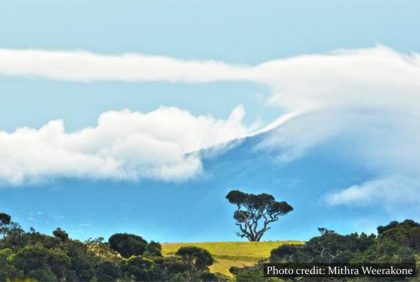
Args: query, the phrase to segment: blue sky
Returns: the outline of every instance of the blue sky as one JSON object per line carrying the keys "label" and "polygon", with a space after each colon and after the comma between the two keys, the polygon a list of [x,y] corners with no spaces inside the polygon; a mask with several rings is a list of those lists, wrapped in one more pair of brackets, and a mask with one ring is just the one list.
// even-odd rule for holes
{"label": "blue sky", "polygon": [[[329,52],[336,49],[370,47],[378,43],[406,52],[419,51],[420,39],[416,36],[420,31],[417,14],[419,3],[415,1],[330,1],[174,1],[108,1],[100,3],[95,1],[5,1],[0,4],[0,30],[1,48],[21,49],[25,48],[55,50],[88,50],[93,52],[114,54],[130,52],[194,59],[213,59],[242,64],[257,64],[267,60],[305,54]],[[163,83],[156,85],[133,83],[109,83],[70,84],[51,81],[1,78],[1,89],[2,103],[0,112],[7,116],[7,122],[2,118],[1,126],[10,130],[16,126],[29,125],[38,126],[48,120],[59,117],[65,119],[69,127],[74,128],[94,122],[98,112],[111,109],[128,107],[134,110],[149,110],[163,104],[185,107],[196,113],[211,113],[219,117],[226,117],[231,109],[239,103],[246,104],[250,120],[260,116],[267,121],[275,114],[265,113],[271,109],[264,107],[256,94],[264,93],[264,89],[249,85],[174,86]],[[25,117],[15,112],[15,106],[25,112]],[[211,96],[223,95],[223,103]],[[47,108],[41,105],[44,99],[50,104]],[[259,107],[247,107],[256,103]],[[74,116],[73,111],[81,112]],[[23,99],[29,103],[21,103]]]}
{"label": "blue sky", "polygon": [[[350,169],[344,173],[348,181],[333,180],[318,196],[328,202],[332,209],[348,209],[352,204],[362,209],[378,200],[386,203],[382,217],[374,214],[367,230],[377,223],[400,215],[395,210],[404,200],[395,195],[395,190],[414,195],[418,190],[418,135],[419,117],[415,106],[420,88],[417,81],[420,67],[420,20],[417,12],[420,8],[419,1],[103,1],[2,1],[0,6],[0,211],[2,205],[27,227],[32,225],[46,231],[53,229],[55,223],[72,229],[79,238],[116,232],[102,225],[86,230],[100,219],[99,215],[89,217],[88,223],[82,220],[84,200],[77,209],[70,204],[58,208],[55,201],[63,203],[68,192],[76,199],[85,193],[79,188],[70,193],[73,184],[87,189],[90,202],[96,193],[101,211],[114,209],[108,198],[119,196],[119,187],[127,187],[122,197],[129,204],[151,185],[155,190],[144,193],[152,198],[169,189],[183,191],[173,197],[188,196],[188,189],[196,189],[191,197],[207,196],[213,200],[224,194],[231,183],[226,175],[218,177],[224,158],[216,165],[194,152],[281,126],[250,151],[261,150],[270,151],[276,161],[266,158],[275,180],[278,163],[308,160],[303,169],[317,164],[307,153],[332,140],[339,140],[343,148],[334,152],[334,158],[344,155]],[[156,224],[168,211],[161,209],[148,221],[145,216],[140,223],[149,227],[145,235],[162,240],[210,240],[203,225],[193,235],[168,222],[164,229]],[[111,221],[120,229],[135,232],[139,220],[128,215],[120,225],[116,214]],[[28,199],[36,197],[46,208],[42,211],[39,204],[30,207]],[[290,236],[306,239],[310,234],[295,230]],[[215,235],[216,240],[235,239],[221,231]],[[214,184],[220,190],[210,191],[196,190],[201,184],[207,188]],[[237,171],[234,159],[229,159],[226,171]],[[188,214],[188,209],[179,205],[179,216]],[[313,178],[321,184],[328,174]],[[417,205],[420,200],[414,196],[408,204]],[[253,184],[258,177],[245,176]],[[216,219],[208,225],[218,228]],[[71,218],[72,209],[77,210],[75,217]],[[43,220],[35,221],[37,213]],[[226,208],[219,216],[229,213]],[[352,230],[334,222],[347,231]],[[26,130],[14,132],[24,126]],[[210,214],[210,205],[205,213]]]}

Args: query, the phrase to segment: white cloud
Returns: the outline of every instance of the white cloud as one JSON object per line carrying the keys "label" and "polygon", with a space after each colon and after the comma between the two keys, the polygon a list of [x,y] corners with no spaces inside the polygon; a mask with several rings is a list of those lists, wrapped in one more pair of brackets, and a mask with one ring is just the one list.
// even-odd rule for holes
{"label": "white cloud", "polygon": [[210,116],[193,116],[187,111],[176,108],[163,107],[149,113],[131,112],[127,110],[105,112],[99,118],[96,126],[75,132],[66,132],[62,121],[58,120],[50,122],[39,129],[27,128],[19,128],[11,133],[0,131],[0,180],[10,184],[18,184],[29,181],[38,181],[58,177],[79,177],[95,179],[113,179],[136,180],[143,178],[159,179],[170,181],[184,180],[192,177],[201,172],[202,166],[198,150],[245,136],[249,133],[248,128],[241,123],[244,112],[243,106],[237,106],[226,120],[216,119]]}
{"label": "white cloud", "polygon": [[420,55],[404,55],[382,46],[369,49],[343,50],[321,55],[304,55],[281,60],[267,62],[256,67],[257,80],[265,82],[273,86],[273,94],[270,99],[271,104],[289,108],[304,107],[343,107],[347,108],[351,106],[361,109],[374,106],[380,109],[386,108],[393,109],[397,106],[407,107],[411,104],[399,96],[403,95],[407,98],[419,98],[418,91],[420,87],[420,81],[418,77],[420,73]]}
{"label": "white cloud", "polygon": [[[370,203],[375,200],[390,204],[404,200],[394,196],[395,189],[404,189],[407,201],[420,198],[418,177],[420,170],[420,54],[402,54],[382,46],[367,49],[341,50],[324,54],[305,55],[269,61],[255,66],[235,65],[212,61],[187,61],[165,57],[147,56],[140,54],[102,55],[79,51],[70,52],[0,49],[0,75],[29,76],[77,81],[107,80],[184,82],[193,83],[232,80],[250,81],[269,85],[272,91],[267,104],[280,108],[284,115],[264,129],[277,128],[258,148],[277,149],[282,160],[289,161],[298,158],[315,146],[334,140],[341,143],[342,150],[346,156],[377,176],[369,181],[328,194],[329,204]],[[219,141],[226,141],[242,134],[247,131],[231,117],[230,121],[217,121],[203,117],[190,118],[196,122],[184,122],[174,123],[171,118],[161,122],[146,121],[151,114],[142,116],[147,133],[143,136],[124,132],[117,138],[113,134],[120,131],[119,118],[125,114],[108,114],[117,123],[107,122],[113,133],[101,129],[101,122],[97,128],[69,134],[63,132],[59,123],[53,123],[40,130],[20,130],[10,135],[2,132],[0,140],[10,140],[15,136],[26,136],[20,140],[23,146],[13,145],[18,152],[8,155],[0,170],[0,177],[19,180],[28,176],[54,174],[99,177],[113,175],[124,178],[164,176],[171,179],[181,175],[188,176],[190,171],[198,171],[201,163],[196,155],[183,156],[183,153],[214,144],[207,143],[213,138],[212,127],[221,136],[231,133],[230,124],[236,124],[239,133]],[[45,146],[53,156],[45,157],[40,153]],[[155,157],[155,152],[165,152],[165,158]],[[201,119],[214,121],[203,127]],[[390,185],[397,182],[404,178],[405,185]],[[38,164],[33,166],[28,159],[35,159]],[[175,129],[170,130],[172,124],[180,124]],[[62,150],[55,150],[55,141]],[[141,152],[142,158],[132,158]],[[130,114],[128,119],[135,118],[136,114]],[[0,146],[12,146],[10,142]],[[60,158],[70,161],[59,162]],[[25,171],[19,175],[15,171]]]}
{"label": "white cloud", "polygon": [[215,61],[190,61],[161,56],[150,56],[139,54],[105,55],[92,53],[85,51],[60,51],[26,50],[0,49],[0,75],[39,77],[61,80],[78,81],[112,80],[129,81],[159,81],[182,82],[209,82],[213,81],[247,79],[249,78],[246,66],[235,66]]}
{"label": "white cloud", "polygon": [[409,203],[418,205],[420,202],[420,197],[407,197],[408,195],[412,195],[419,188],[418,178],[408,178],[396,175],[391,175],[383,178],[366,182],[360,185],[355,185],[340,191],[327,195],[326,200],[332,205],[374,205],[394,203]]}
{"label": "white cloud", "polygon": [[404,203],[420,203],[420,186],[418,176],[420,172],[420,56],[416,54],[405,55],[381,46],[375,48],[355,50],[344,50],[322,55],[308,55],[268,62],[257,67],[260,81],[264,81],[272,86],[272,94],[269,100],[271,105],[280,107],[289,112],[301,111],[300,115],[294,117],[275,130],[259,147],[264,148],[277,149],[282,160],[289,161],[298,158],[315,146],[329,142],[340,146],[342,156],[346,156],[349,161],[355,162],[377,177],[364,183],[332,192],[325,197],[331,205],[364,204],[381,204],[389,207]]}

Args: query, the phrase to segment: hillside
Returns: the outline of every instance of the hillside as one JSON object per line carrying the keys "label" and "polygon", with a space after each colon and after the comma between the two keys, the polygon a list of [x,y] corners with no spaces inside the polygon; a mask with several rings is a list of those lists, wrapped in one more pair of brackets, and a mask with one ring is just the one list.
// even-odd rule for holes
{"label": "hillside", "polygon": [[221,273],[230,276],[232,276],[229,270],[230,267],[235,266],[239,267],[246,266],[250,266],[255,264],[260,260],[268,258],[272,249],[276,248],[283,244],[302,244],[302,241],[269,241],[265,242],[212,242],[190,243],[162,243],[162,254],[165,256],[171,256],[175,254],[178,249],[184,246],[195,246],[203,248],[209,251],[215,259],[215,263],[210,267],[210,271],[214,273]]}

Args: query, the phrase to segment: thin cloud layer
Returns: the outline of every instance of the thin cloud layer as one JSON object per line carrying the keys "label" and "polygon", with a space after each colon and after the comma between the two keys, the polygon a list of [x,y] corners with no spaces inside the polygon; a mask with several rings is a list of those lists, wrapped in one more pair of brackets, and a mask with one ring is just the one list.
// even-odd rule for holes
{"label": "thin cloud layer", "polygon": [[85,51],[57,51],[29,50],[0,49],[0,75],[17,76],[36,77],[70,81],[102,81],[106,80],[119,81],[158,81],[181,82],[207,82],[229,80],[247,79],[247,67],[235,66],[215,61],[190,61],[161,56],[151,56],[140,54],[133,54],[111,55],[97,54]]}
{"label": "thin cloud layer", "polygon": [[216,119],[210,116],[193,116],[187,111],[176,108],[163,107],[149,113],[131,112],[127,110],[105,112],[99,118],[96,126],[75,132],[66,132],[63,121],[58,120],[50,122],[39,129],[29,128],[20,128],[11,133],[0,132],[0,181],[10,184],[20,184],[26,182],[41,181],[52,178],[61,177],[74,177],[79,178],[137,180],[144,178],[172,181],[186,180],[200,173],[202,169],[201,159],[198,150],[248,135],[249,129],[241,123],[245,112],[242,106],[237,106],[226,120]]}

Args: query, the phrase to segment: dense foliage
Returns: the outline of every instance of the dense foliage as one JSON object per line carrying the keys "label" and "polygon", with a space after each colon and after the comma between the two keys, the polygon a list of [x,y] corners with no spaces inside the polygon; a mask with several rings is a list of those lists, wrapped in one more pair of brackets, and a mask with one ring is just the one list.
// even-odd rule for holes
{"label": "dense foliage", "polygon": [[236,209],[233,216],[236,224],[240,231],[236,234],[242,238],[246,238],[250,241],[260,241],[263,235],[270,229],[269,225],[279,219],[279,217],[288,213],[294,208],[284,201],[279,202],[271,195],[265,193],[259,194],[249,194],[237,190],[233,190],[228,193],[226,197],[230,203],[236,205]]}
{"label": "dense foliage", "polygon": [[225,281],[226,277],[210,273],[208,267],[213,263],[213,259],[209,252],[203,249],[195,247],[186,247],[179,249],[175,256],[166,258],[162,257],[160,244],[152,241],[148,242],[138,235],[121,233],[112,235],[107,243],[101,238],[83,242],[72,240],[66,232],[59,228],[53,231],[53,236],[42,234],[32,229],[28,232],[24,231],[17,223],[12,222],[11,216],[0,212],[0,281],[102,281],[213,281]]}
{"label": "dense foliage", "polygon": [[[323,228],[319,228],[321,235],[311,239],[303,245],[283,245],[273,250],[267,262],[276,263],[414,263],[419,262],[420,252],[420,224],[411,220],[407,220],[400,223],[395,221],[386,226],[378,226],[378,235],[367,235],[363,233],[359,234],[355,233],[348,235],[340,235],[333,231]],[[264,278],[261,264],[253,267],[235,268],[231,268],[231,272],[235,275],[237,281],[260,281],[264,280],[279,281],[279,279],[273,278]],[[316,279],[310,278],[306,278],[306,280],[314,281]],[[361,277],[357,281],[365,281]],[[305,278],[300,278],[300,281],[305,281]],[[349,278],[346,280],[353,280]]]}
{"label": "dense foliage", "polygon": [[[174,256],[164,258],[161,253],[161,245],[153,241],[149,242],[140,236],[132,234],[118,233],[111,236],[106,243],[103,238],[91,239],[84,242],[71,239],[68,233],[59,228],[53,231],[51,236],[39,233],[33,229],[25,231],[5,213],[0,213],[0,282],[5,281],[118,281],[122,282],[141,281],[228,281],[227,277],[209,272],[209,268],[214,262],[212,255],[205,249],[193,246],[185,246],[178,249]],[[272,250],[269,258],[255,266],[242,268],[232,267],[231,271],[237,281],[282,281],[276,278],[264,278],[261,264],[265,262],[284,263],[417,263],[420,257],[420,224],[411,220],[400,222],[394,221],[387,225],[377,227],[378,235],[356,234],[342,235],[324,228],[318,228],[321,234],[300,245],[283,245]],[[312,280],[308,278],[299,278],[299,281]]]}

